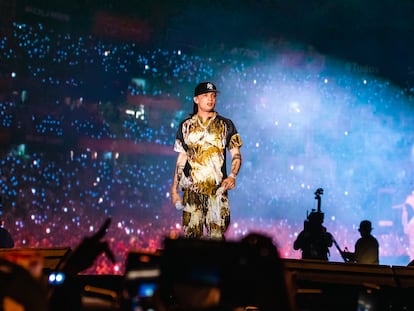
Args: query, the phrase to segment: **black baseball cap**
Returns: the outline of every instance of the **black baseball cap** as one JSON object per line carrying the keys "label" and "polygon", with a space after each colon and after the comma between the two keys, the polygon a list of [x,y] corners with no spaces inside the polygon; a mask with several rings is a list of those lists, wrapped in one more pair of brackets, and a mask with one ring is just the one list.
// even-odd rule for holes
{"label": "black baseball cap", "polygon": [[215,85],[211,82],[200,82],[195,88],[194,92],[194,96],[198,96],[198,95],[211,92],[215,92],[217,93],[218,91]]}

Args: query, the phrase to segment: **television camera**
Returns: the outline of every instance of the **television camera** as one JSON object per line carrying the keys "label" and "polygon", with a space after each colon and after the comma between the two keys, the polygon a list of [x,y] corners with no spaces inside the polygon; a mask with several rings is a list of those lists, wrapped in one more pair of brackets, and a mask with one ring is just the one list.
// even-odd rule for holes
{"label": "television camera", "polygon": [[318,228],[323,224],[324,220],[324,214],[321,210],[321,194],[322,196],[324,191],[322,188],[318,188],[315,192],[315,198],[317,201],[317,210],[313,209],[312,208],[311,214],[307,213],[307,217],[305,221],[304,222],[304,231],[312,230],[314,228]]}

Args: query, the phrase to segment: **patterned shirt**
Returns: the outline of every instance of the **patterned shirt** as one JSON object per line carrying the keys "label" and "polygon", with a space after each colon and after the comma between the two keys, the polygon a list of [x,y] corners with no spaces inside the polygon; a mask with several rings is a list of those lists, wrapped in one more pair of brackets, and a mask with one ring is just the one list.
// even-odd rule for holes
{"label": "patterned shirt", "polygon": [[203,123],[201,119],[198,115],[194,115],[181,122],[177,132],[174,148],[175,152],[186,152],[188,160],[189,176],[187,176],[189,181],[187,188],[195,192],[210,195],[216,192],[223,179],[227,177],[226,168],[226,148],[230,150],[235,147],[241,147],[242,143],[241,139],[232,121],[215,113]]}

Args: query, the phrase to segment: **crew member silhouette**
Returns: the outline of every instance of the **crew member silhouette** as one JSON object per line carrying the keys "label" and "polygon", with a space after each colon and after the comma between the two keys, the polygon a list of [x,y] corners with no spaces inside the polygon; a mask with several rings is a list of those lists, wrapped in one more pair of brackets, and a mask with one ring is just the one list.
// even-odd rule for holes
{"label": "crew member silhouette", "polygon": [[304,229],[300,232],[295,241],[293,246],[295,250],[302,250],[302,259],[328,260],[329,254],[329,249],[333,244],[333,238],[332,234],[327,231],[326,227],[323,226],[324,214],[321,212],[312,211],[309,215],[307,220],[304,223]]}
{"label": "crew member silhouette", "polygon": [[379,244],[377,240],[371,233],[372,229],[372,223],[368,220],[361,221],[358,229],[360,233],[361,237],[357,241],[354,248],[354,252],[344,251],[342,256],[351,262],[365,264],[379,264]]}

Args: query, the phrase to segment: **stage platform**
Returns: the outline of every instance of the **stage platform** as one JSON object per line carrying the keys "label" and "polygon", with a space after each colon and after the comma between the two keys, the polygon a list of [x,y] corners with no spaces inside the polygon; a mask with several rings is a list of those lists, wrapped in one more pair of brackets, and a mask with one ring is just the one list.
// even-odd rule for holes
{"label": "stage platform", "polygon": [[315,311],[321,310],[414,310],[414,268],[405,266],[371,265],[366,265],[350,263],[326,262],[307,260],[285,259],[283,261],[287,270],[291,273],[296,285],[296,297],[301,310]]}
{"label": "stage platform", "polygon": [[[283,263],[294,279],[296,300],[300,311],[369,311],[414,310],[414,267],[378,265],[366,265],[332,262],[324,262],[290,259],[283,259]],[[86,287],[95,288],[101,287],[119,294],[120,287],[124,284],[122,276],[112,276],[106,275],[87,276],[79,276]]]}
{"label": "stage platform", "polygon": [[[327,310],[344,311],[375,311],[414,310],[414,267],[408,266],[374,265],[294,259],[281,259],[284,267],[292,278],[294,286],[293,291],[300,311],[323,311]],[[126,264],[129,273],[125,275],[89,275],[81,274],[76,277],[82,289],[82,298],[86,305],[93,305],[93,309],[98,310],[101,303],[105,303],[106,307],[99,310],[113,310],[129,281],[128,274],[137,277],[145,275],[148,282],[148,272],[158,272],[151,276],[151,281],[156,281],[160,271],[160,260],[166,253],[152,254],[137,252],[130,252]],[[239,248],[233,248],[239,244],[228,243],[223,249],[221,244],[207,244],[203,242],[201,247],[192,248],[194,243],[202,243],[195,240],[187,250],[192,252],[191,259],[205,258],[203,266],[199,266],[200,261],[196,259],[196,268],[204,267],[204,264],[211,262],[211,252],[219,252],[222,256],[221,261],[216,268],[229,267],[229,263],[244,263],[249,262],[240,259],[250,259]],[[54,270],[58,265],[70,252],[70,248],[52,248],[48,249],[38,249],[4,250],[0,251],[0,257],[14,256],[14,258],[24,262],[43,257],[45,272]],[[180,276],[184,268],[179,262],[186,265],[191,262],[181,262],[182,256],[179,261],[168,261]],[[273,274],[269,272],[262,275],[262,285],[267,283],[266,278]],[[133,278],[131,285],[135,286],[142,281]],[[236,274],[234,280],[241,280],[246,279]],[[249,266],[253,268],[253,272],[257,270],[256,266]],[[202,270],[217,272],[218,270]],[[236,281],[239,286],[245,286]],[[235,269],[234,271],[248,271]],[[253,286],[247,282],[246,286]],[[181,255],[184,249],[179,250]]]}

